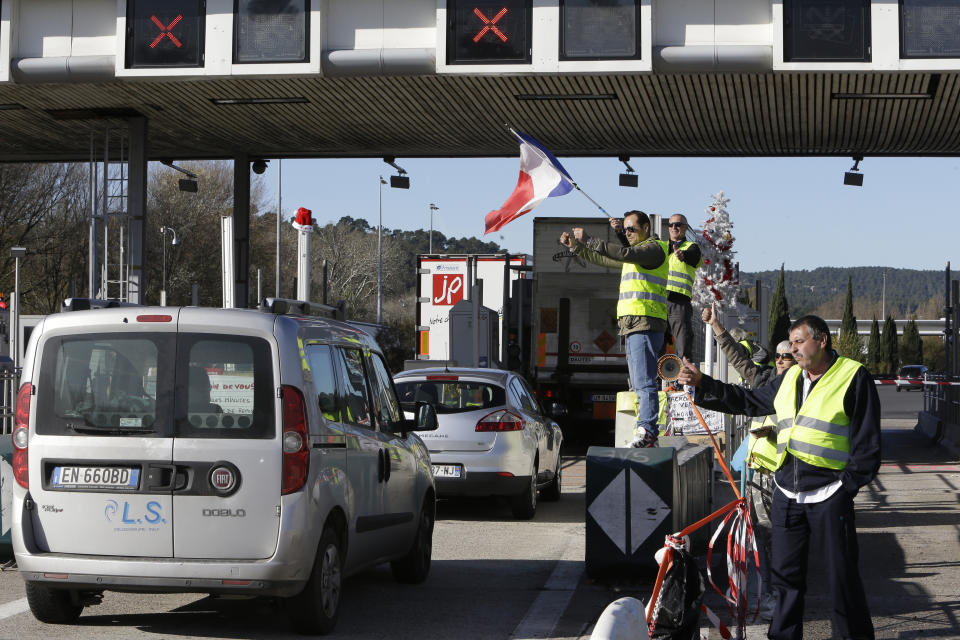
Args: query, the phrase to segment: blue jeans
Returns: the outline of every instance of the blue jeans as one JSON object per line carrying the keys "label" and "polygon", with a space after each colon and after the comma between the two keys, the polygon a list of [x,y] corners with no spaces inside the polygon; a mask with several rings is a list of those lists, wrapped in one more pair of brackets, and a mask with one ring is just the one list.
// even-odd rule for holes
{"label": "blue jeans", "polygon": [[640,435],[640,427],[654,435],[658,434],[657,419],[659,408],[656,380],[658,356],[664,341],[664,332],[642,331],[628,334],[625,339],[626,345],[626,355],[631,389],[636,393],[638,400],[636,435]]}

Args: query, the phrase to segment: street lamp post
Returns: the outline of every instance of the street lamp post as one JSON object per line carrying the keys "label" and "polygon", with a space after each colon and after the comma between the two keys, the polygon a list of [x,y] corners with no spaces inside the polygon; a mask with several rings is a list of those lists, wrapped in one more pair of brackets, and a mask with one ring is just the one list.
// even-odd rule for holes
{"label": "street lamp post", "polygon": [[175,230],[166,226],[161,226],[160,230],[161,234],[162,242],[162,284],[160,306],[166,306],[166,233],[168,232],[172,234],[172,238],[171,245],[178,245],[178,240]]}
{"label": "street lamp post", "polygon": [[10,251],[15,260],[15,275],[13,305],[13,313],[11,321],[11,333],[14,338],[11,345],[13,353],[13,365],[15,373],[19,369],[20,365],[20,354],[22,350],[20,342],[20,318],[21,314],[20,303],[20,275],[19,271],[20,259],[26,255],[26,248],[20,247],[12,247]]}
{"label": "street lamp post", "polygon": [[383,320],[382,313],[382,187],[387,183],[380,175],[378,188],[379,190],[378,224],[378,264],[377,287],[377,323],[381,325]]}
{"label": "street lamp post", "polygon": [[429,214],[430,229],[429,238],[429,253],[432,254],[433,252],[432,244],[433,222],[433,212],[439,209],[434,203],[430,203],[429,208],[430,209]]}

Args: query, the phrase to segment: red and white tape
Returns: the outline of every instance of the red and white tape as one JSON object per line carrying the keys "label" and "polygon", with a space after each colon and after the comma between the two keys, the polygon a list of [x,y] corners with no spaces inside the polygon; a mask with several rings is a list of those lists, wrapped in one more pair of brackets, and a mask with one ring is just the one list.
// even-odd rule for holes
{"label": "red and white tape", "polygon": [[883,385],[916,386],[924,385],[935,386],[960,386],[960,381],[924,381],[902,380],[886,380],[876,379],[874,384]]}

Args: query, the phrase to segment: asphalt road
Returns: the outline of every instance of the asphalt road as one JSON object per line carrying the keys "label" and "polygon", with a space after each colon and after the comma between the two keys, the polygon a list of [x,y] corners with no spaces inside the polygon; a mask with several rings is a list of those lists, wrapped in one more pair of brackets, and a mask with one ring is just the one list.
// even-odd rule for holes
{"label": "asphalt road", "polygon": [[[513,521],[507,504],[493,500],[441,501],[434,540],[434,557],[430,576],[424,584],[412,586],[396,584],[386,566],[347,579],[339,622],[331,638],[447,639],[585,638],[605,604],[624,594],[621,586],[592,584],[583,577],[584,462],[581,457],[569,457],[565,460],[564,495],[559,503],[540,503],[536,517],[530,522]],[[187,638],[294,638],[280,605],[272,600],[227,599],[190,595],[154,595],[106,593],[101,605],[86,609],[76,626],[44,625],[33,619],[26,606],[22,580],[15,570],[0,572],[0,638],[34,638],[67,637],[72,639]],[[878,386],[884,419],[902,420],[904,428],[922,407],[922,392],[897,392],[892,385]]]}

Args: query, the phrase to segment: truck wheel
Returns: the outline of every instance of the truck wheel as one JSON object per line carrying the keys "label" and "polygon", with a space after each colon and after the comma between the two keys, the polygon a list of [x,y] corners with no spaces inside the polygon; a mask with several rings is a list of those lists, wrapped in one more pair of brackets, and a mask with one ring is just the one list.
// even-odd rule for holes
{"label": "truck wheel", "polygon": [[312,572],[308,581],[302,592],[287,601],[288,614],[295,630],[299,633],[307,635],[325,635],[332,631],[336,623],[342,591],[342,562],[341,543],[337,534],[332,527],[327,526],[322,534]]}
{"label": "truck wheel", "polygon": [[83,605],[76,602],[69,590],[49,588],[40,583],[29,581],[25,582],[26,594],[30,610],[36,619],[44,623],[59,624],[70,624],[77,620],[83,609]]}
{"label": "truck wheel", "polygon": [[561,496],[562,472],[562,464],[559,456],[553,480],[542,491],[542,500],[549,502],[555,502],[560,500]]}
{"label": "truck wheel", "polygon": [[402,583],[417,584],[423,582],[429,574],[432,554],[432,536],[435,519],[433,504],[431,497],[426,497],[424,502],[416,535],[412,546],[407,555],[400,559],[391,562],[391,569],[395,579]]}
{"label": "truck wheel", "polygon": [[528,520],[533,518],[536,512],[538,491],[536,486],[537,472],[535,465],[530,475],[530,481],[527,487],[518,495],[511,497],[511,507],[513,515],[516,519],[524,520]]}

